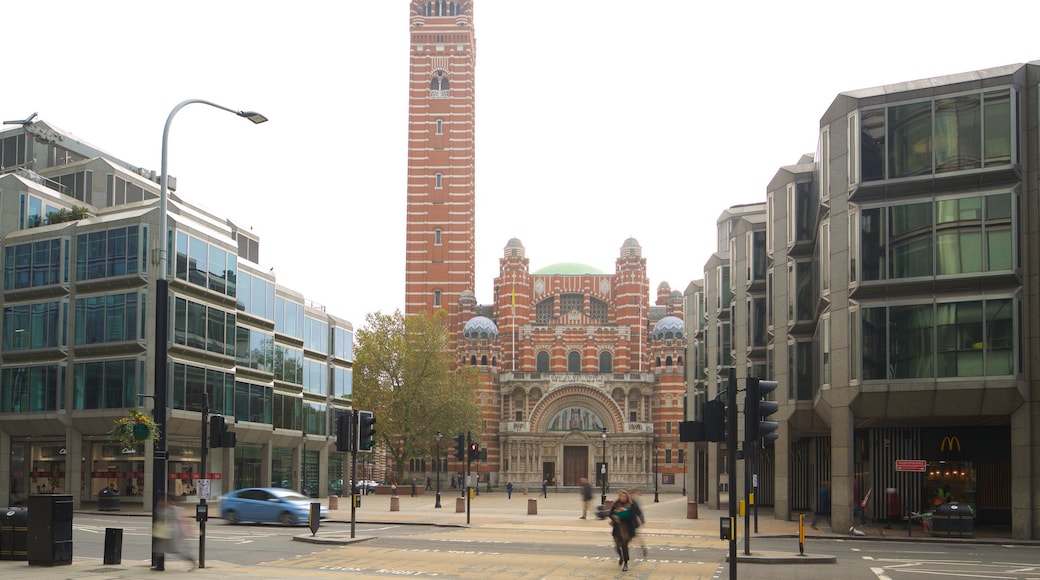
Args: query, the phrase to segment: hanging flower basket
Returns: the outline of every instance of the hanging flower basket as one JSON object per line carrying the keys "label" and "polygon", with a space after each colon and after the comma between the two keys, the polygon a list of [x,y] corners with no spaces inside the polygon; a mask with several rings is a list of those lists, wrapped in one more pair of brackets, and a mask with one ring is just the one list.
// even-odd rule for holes
{"label": "hanging flower basket", "polygon": [[122,417],[117,420],[113,429],[109,434],[111,440],[118,441],[126,447],[131,447],[143,441],[159,438],[158,425],[149,417],[141,413],[136,409],[132,409],[129,417]]}

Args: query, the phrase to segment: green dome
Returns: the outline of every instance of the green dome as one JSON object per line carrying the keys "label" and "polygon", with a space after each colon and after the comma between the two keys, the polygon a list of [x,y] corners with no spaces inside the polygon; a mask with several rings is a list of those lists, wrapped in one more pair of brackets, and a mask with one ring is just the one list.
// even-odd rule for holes
{"label": "green dome", "polygon": [[605,273],[595,267],[584,264],[568,262],[562,262],[546,266],[534,272],[533,275],[583,275],[587,274],[600,275]]}

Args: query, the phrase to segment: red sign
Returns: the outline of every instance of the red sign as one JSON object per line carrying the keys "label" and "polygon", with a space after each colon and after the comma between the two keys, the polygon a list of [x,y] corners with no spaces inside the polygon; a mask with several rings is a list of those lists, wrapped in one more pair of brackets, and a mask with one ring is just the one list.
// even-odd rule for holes
{"label": "red sign", "polygon": [[927,472],[927,460],[896,460],[896,470],[903,472]]}

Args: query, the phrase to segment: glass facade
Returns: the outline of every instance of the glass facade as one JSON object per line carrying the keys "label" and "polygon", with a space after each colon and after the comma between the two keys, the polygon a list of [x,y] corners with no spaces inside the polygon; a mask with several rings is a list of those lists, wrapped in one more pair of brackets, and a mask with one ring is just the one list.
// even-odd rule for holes
{"label": "glass facade", "polygon": [[922,304],[865,306],[861,309],[863,380],[880,380],[961,377],[1006,376],[1015,374],[1016,304],[1012,297],[959,301],[939,301]]}
{"label": "glass facade", "polygon": [[176,278],[187,281],[195,285],[232,297],[237,296],[237,255],[234,253],[183,232],[176,232]]}
{"label": "glass facade", "polygon": [[143,254],[147,237],[141,235],[139,226],[129,226],[77,235],[76,241],[76,280],[83,281],[137,274],[139,270],[139,264],[144,263]]}
{"label": "glass facade", "polygon": [[1018,253],[1016,245],[1018,214],[1012,193],[1006,191],[963,197],[949,197],[887,206],[860,209],[860,259],[863,281],[1002,272],[1014,270]]}
{"label": "glass facade", "polygon": [[1014,161],[1016,126],[1016,115],[1012,108],[1014,90],[1005,88],[912,102],[892,104],[885,107],[865,110],[861,113],[860,163],[863,182],[1010,166]]}
{"label": "glass facade", "polygon": [[4,290],[11,290],[41,287],[68,282],[68,244],[66,243],[66,253],[62,254],[62,238],[48,239],[5,247]]}

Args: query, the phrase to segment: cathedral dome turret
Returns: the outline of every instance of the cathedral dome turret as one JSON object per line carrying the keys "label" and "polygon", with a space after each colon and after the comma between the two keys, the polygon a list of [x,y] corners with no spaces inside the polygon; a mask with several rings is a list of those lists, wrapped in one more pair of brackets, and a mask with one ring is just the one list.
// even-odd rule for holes
{"label": "cathedral dome turret", "polygon": [[652,335],[654,340],[673,339],[682,339],[684,336],[684,323],[682,319],[674,316],[666,316],[655,324]]}
{"label": "cathedral dome turret", "polygon": [[490,319],[484,316],[475,316],[466,323],[463,330],[463,339],[485,339],[496,340],[498,337],[498,329],[496,324]]}

